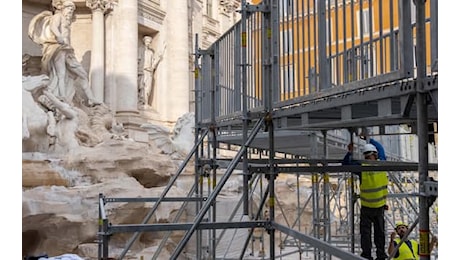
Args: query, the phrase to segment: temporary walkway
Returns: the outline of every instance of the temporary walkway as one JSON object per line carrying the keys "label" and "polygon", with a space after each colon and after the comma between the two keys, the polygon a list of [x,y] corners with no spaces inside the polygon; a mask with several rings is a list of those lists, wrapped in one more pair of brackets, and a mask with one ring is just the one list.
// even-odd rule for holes
{"label": "temporary walkway", "polygon": [[[432,205],[437,195],[437,162],[429,163],[429,148],[435,143],[438,117],[437,22],[437,0],[413,0],[331,0],[327,1],[265,0],[255,4],[242,3],[241,11],[242,19],[208,49],[200,49],[196,36],[195,71],[196,136],[195,145],[159,198],[107,198],[100,194],[100,236],[99,259],[108,259],[110,235],[121,232],[134,232],[119,258],[123,258],[142,232],[164,232],[164,238],[152,259],[156,259],[164,246],[169,243],[172,232],[183,232],[182,238],[175,244],[171,259],[258,259],[264,258],[305,259],[359,259],[359,190],[356,177],[350,173],[362,170],[387,170],[391,181],[389,201],[390,209],[386,214],[389,234],[396,220],[402,220],[415,225],[414,236],[420,239],[420,259],[428,259],[437,252],[428,252],[429,237],[437,233],[436,204]],[[362,134],[381,139],[385,147],[397,147],[389,150],[389,161],[367,166],[341,166],[347,143],[354,142],[357,156],[366,142],[358,138]],[[152,201],[155,205],[140,225],[110,224],[105,211],[106,203]],[[187,164],[193,161],[195,166],[195,183],[186,198],[167,197],[168,192],[180,176]],[[171,201],[183,202],[174,223],[147,224],[159,205]],[[244,186],[239,201],[232,209],[220,199],[221,192],[230,179],[239,177]],[[418,153],[414,162],[402,156],[405,139],[416,136]],[[277,193],[277,180],[291,176],[290,192]],[[291,196],[296,202],[296,211],[288,210],[283,199]],[[185,212],[195,217],[183,223]]]}

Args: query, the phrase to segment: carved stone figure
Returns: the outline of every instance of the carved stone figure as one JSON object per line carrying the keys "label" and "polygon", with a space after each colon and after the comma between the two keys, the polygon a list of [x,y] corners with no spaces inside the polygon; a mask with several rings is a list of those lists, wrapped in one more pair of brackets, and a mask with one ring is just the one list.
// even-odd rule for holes
{"label": "carved stone figure", "polygon": [[22,146],[23,152],[47,152],[49,145],[48,136],[46,132],[48,116],[42,108],[36,101],[41,94],[37,93],[37,89],[46,87],[49,82],[48,76],[44,75],[37,76],[22,76]]}
{"label": "carved stone figure", "polygon": [[149,135],[150,140],[152,140],[162,152],[162,153],[174,156],[175,154],[183,156],[187,154],[194,146],[194,138],[195,116],[193,112],[189,112],[181,116],[177,121],[172,131],[171,131],[166,127],[161,125],[151,124],[144,124],[140,126],[146,130]]}
{"label": "carved stone figure", "polygon": [[86,96],[87,105],[93,105],[102,103],[95,99],[90,87],[87,73],[75,56],[73,47],[70,44],[71,25],[75,8],[75,4],[70,0],[53,0],[54,14],[49,11],[44,11],[33,17],[29,25],[28,36],[36,43],[42,47],[42,71],[49,76],[50,80],[49,88],[52,94],[65,100],[70,103],[72,102],[76,92],[76,88],[81,88]]}
{"label": "carved stone figure", "polygon": [[48,134],[56,139],[50,143],[50,148],[51,152],[62,153],[67,153],[73,149],[77,148],[79,145],[76,135],[76,132],[78,128],[79,120],[77,111],[68,104],[60,100],[48,91],[44,89],[43,93],[50,101],[54,105],[55,109],[54,114],[49,112],[49,119]]}
{"label": "carved stone figure", "polygon": [[139,89],[139,103],[146,105],[151,105],[153,100],[153,90],[154,80],[153,82],[154,73],[158,65],[162,58],[163,54],[164,53],[160,53],[160,55],[156,56],[153,47],[151,46],[153,38],[150,36],[144,36],[143,39],[144,48],[143,53],[141,57],[139,57],[139,62],[142,67],[142,72],[140,72]]}
{"label": "carved stone figure", "polygon": [[49,82],[48,76],[44,75],[23,77],[23,99],[22,132],[23,152],[37,152],[61,154],[64,155],[74,150],[80,146],[93,147],[105,140],[112,139],[121,139],[122,131],[115,132],[113,127],[118,125],[113,115],[107,105],[103,104],[90,107],[83,106],[80,108],[60,99],[50,92],[47,87]]}

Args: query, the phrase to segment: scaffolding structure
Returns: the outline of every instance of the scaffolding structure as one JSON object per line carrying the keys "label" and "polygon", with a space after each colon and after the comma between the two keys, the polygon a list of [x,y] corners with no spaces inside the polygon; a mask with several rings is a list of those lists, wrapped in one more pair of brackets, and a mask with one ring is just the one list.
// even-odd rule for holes
{"label": "scaffolding structure", "polygon": [[[437,123],[437,0],[431,0],[364,0],[294,1],[264,0],[256,4],[240,3],[242,19],[206,50],[199,49],[197,36],[195,42],[195,145],[158,198],[107,198],[101,193],[99,204],[99,259],[108,259],[110,235],[123,232],[134,233],[118,258],[123,259],[141,232],[164,232],[164,237],[151,259],[157,259],[162,249],[170,240],[172,233],[182,232],[180,240],[174,244],[171,259],[291,259],[364,259],[359,256],[359,184],[352,172],[367,171],[387,171],[390,179],[388,202],[390,210],[385,213],[388,236],[397,221],[404,221],[412,225],[414,237],[420,240],[420,259],[437,258],[437,250],[428,252],[429,238],[437,232],[437,162],[430,162],[429,150]],[[385,147],[392,142],[397,149],[389,149],[388,160],[365,166],[342,165],[342,158],[350,141],[356,144],[354,153],[359,154],[364,143],[358,136],[362,134],[380,139]],[[142,224],[112,224],[108,219],[105,208],[106,204],[117,202],[155,202]],[[193,162],[195,167],[194,184],[185,198],[167,196],[187,165]],[[160,203],[182,202],[173,222],[148,224]],[[218,196],[233,177],[243,184],[241,195],[235,203],[224,203]],[[416,136],[418,143],[416,161],[401,157],[403,136]],[[280,179],[290,189],[284,192],[277,191]],[[286,206],[285,197],[295,202],[295,210]],[[189,217],[187,222],[182,221],[187,212]]]}

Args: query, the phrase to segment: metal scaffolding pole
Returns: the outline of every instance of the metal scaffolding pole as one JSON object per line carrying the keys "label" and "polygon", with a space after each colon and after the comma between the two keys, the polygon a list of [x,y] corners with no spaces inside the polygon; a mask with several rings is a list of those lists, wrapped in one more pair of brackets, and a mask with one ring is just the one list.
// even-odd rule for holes
{"label": "metal scaffolding pole", "polygon": [[194,220],[193,224],[184,236],[175,249],[171,256],[173,260],[174,259],[178,258],[180,253],[184,248],[187,243],[190,239],[194,231],[197,230],[198,226],[202,221],[205,215],[208,211],[211,206],[212,202],[216,199],[226,182],[229,178],[231,174],[236,167],[243,153],[248,147],[257,134],[262,125],[263,121],[264,120],[260,119],[255,126],[251,134],[248,139],[248,142],[243,145],[235,156],[222,177],[216,187],[208,197],[208,199],[198,213]]}
{"label": "metal scaffolding pole", "polygon": [[[275,217],[275,179],[274,160],[275,156],[274,145],[274,130],[273,126],[271,100],[272,91],[272,87],[270,77],[270,73],[269,56],[265,56],[266,69],[264,77],[265,81],[264,87],[267,99],[265,105],[266,110],[265,121],[266,130],[268,131],[269,153],[269,170],[268,174],[269,196],[268,200],[269,216],[270,221],[274,221]],[[272,228],[268,229],[269,237],[269,255],[272,260],[275,256],[275,230]],[[269,55],[270,51],[266,51],[266,55]],[[270,48],[268,43],[267,50]],[[271,30],[268,26],[267,30]],[[268,36],[268,32],[266,35]],[[266,39],[269,37],[265,37]]]}
{"label": "metal scaffolding pole", "polygon": [[[416,98],[417,112],[417,131],[419,146],[419,190],[423,193],[425,190],[425,183],[428,179],[428,118],[427,99],[428,95],[424,88],[424,83],[426,76],[426,44],[425,13],[425,0],[414,0],[416,7],[416,60],[417,78],[416,82],[417,90]],[[420,260],[429,260],[430,258],[429,244],[430,244],[429,212],[428,197],[422,195],[419,199],[419,204],[420,208],[419,215],[419,233],[420,239],[419,250]]]}
{"label": "metal scaffolding pole", "polygon": [[[355,205],[357,201],[357,195],[355,191],[355,175],[351,173],[350,174],[349,178],[347,182],[348,183],[350,188],[349,190],[350,196],[348,197],[349,199],[350,207],[350,211],[348,215],[348,221],[350,225],[351,239],[351,252],[354,253],[355,251],[355,229],[354,225],[355,213]],[[349,130],[350,138],[350,143],[353,143],[353,132],[350,128]]]}
{"label": "metal scaffolding pole", "polygon": [[[241,26],[238,28],[241,28],[241,49],[238,45],[235,50],[241,50],[241,95],[236,97],[237,99],[242,98],[242,119],[243,123],[242,130],[242,145],[247,141],[248,129],[249,129],[248,124],[248,108],[247,77],[247,24],[246,24],[248,16],[245,0],[241,0],[242,11]],[[247,150],[243,155],[243,215],[249,215],[249,207],[248,198],[249,185],[248,159],[248,155]],[[240,81],[236,81],[237,87],[240,83]],[[238,57],[240,55],[235,55]],[[238,44],[238,41],[235,43]]]}
{"label": "metal scaffolding pole", "polygon": [[[325,172],[323,175],[323,212],[323,217],[324,237],[324,241],[330,243],[331,241],[331,225],[330,212],[331,214],[330,205],[330,184],[329,173]],[[323,137],[323,158],[325,161],[322,165],[327,165],[326,159],[328,158],[327,139],[327,130],[322,131]],[[324,259],[331,260],[331,255],[325,252]]]}
{"label": "metal scaffolding pole", "polygon": [[[195,36],[195,59],[194,64],[195,68],[194,72],[195,86],[195,132],[194,136],[195,144],[197,144],[199,139],[199,131],[201,131],[201,127],[199,127],[199,123],[202,117],[201,110],[201,97],[203,88],[200,81],[200,72],[199,59],[201,56],[199,52],[198,37],[198,33]],[[195,154],[195,173],[194,177],[195,181],[194,192],[195,196],[199,196],[199,187],[198,183],[201,178],[199,160],[199,154],[197,151]],[[201,257],[200,246],[201,248],[201,236],[202,232],[200,231],[196,233],[196,250],[198,259],[202,258]],[[198,212],[201,205],[201,201],[195,204],[195,211]],[[157,250],[159,255],[160,250]]]}

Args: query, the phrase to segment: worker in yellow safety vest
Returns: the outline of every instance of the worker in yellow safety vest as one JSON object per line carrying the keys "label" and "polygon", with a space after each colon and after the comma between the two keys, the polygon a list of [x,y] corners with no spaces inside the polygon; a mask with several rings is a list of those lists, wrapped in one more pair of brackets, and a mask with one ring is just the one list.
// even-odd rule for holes
{"label": "worker in yellow safety vest", "polygon": [[[393,259],[410,260],[408,259],[419,260],[419,246],[417,241],[413,239],[405,240],[400,246],[395,254]],[[390,255],[399,243],[406,233],[408,229],[407,225],[401,222],[396,223],[395,231],[391,233],[389,246],[388,248],[388,252]],[[399,238],[396,238],[396,234],[398,234]]]}
{"label": "worker in yellow safety vest", "polygon": [[[419,245],[417,241],[413,239],[408,239],[403,242],[395,253],[393,259],[400,260],[419,260]],[[390,235],[390,241],[388,249],[388,253],[391,255],[401,240],[406,234],[408,230],[408,225],[402,222],[398,222],[395,227],[395,231]],[[431,252],[434,246],[437,242],[437,237],[432,235],[432,239],[429,246],[429,251]],[[396,238],[396,234],[398,234],[399,238]]]}
{"label": "worker in yellow safety vest", "polygon": [[[361,246],[362,251],[361,256],[366,259],[373,260],[371,255],[372,249],[372,227],[374,230],[374,242],[376,249],[377,260],[383,260],[388,258],[385,252],[385,227],[384,210],[388,209],[386,203],[388,180],[387,172],[383,171],[364,171],[360,172],[352,172],[359,176],[360,184],[360,200],[361,204],[360,217],[360,224]],[[385,152],[383,146],[378,142],[371,138],[368,143],[364,145],[363,152],[364,159],[369,161],[386,160]],[[352,160],[353,148],[353,143],[348,144],[348,151],[343,160],[343,165],[357,165],[361,163]],[[364,136],[360,138],[366,139]],[[365,161],[362,165],[366,165]]]}

